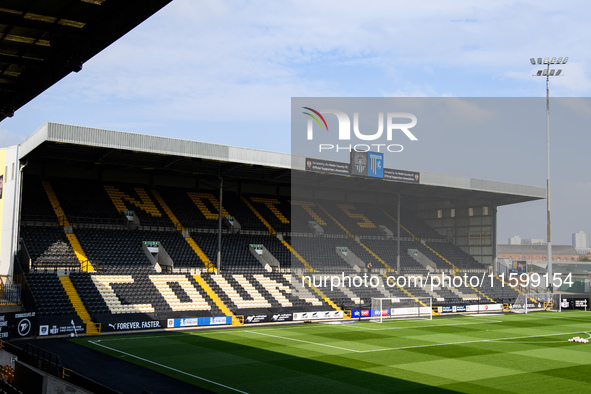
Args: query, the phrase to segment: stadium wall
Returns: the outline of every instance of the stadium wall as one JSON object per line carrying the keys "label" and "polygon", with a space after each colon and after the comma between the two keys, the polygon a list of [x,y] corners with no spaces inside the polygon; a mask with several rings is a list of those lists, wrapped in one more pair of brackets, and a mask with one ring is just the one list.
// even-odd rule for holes
{"label": "stadium wall", "polygon": [[18,224],[21,175],[20,166],[18,158],[19,146],[14,146],[8,148],[0,149],[0,221],[1,225],[0,242],[0,278],[3,283],[11,283],[13,270],[12,266],[14,255],[17,249],[18,241]]}

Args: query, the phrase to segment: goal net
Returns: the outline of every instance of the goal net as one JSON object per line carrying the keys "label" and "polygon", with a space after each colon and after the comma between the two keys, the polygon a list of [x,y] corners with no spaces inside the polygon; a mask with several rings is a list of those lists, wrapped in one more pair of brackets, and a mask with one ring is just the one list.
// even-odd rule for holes
{"label": "goal net", "polygon": [[432,297],[406,297],[404,298],[372,298],[371,321],[382,323],[384,320],[399,319],[423,319],[432,320]]}
{"label": "goal net", "polygon": [[527,313],[541,311],[550,311],[561,312],[561,298],[560,294],[546,293],[520,293],[511,307],[511,311],[517,313]]}

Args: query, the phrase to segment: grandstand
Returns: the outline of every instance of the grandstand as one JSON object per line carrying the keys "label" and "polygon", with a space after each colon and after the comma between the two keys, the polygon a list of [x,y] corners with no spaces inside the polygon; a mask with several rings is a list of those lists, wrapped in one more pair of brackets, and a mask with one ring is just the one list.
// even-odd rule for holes
{"label": "grandstand", "polygon": [[[416,299],[417,306],[428,298],[435,314],[500,311],[524,295],[504,283],[492,272],[496,256],[496,208],[546,197],[544,188],[421,172],[414,183],[357,178],[308,171],[302,156],[53,123],[46,123],[19,145],[0,150],[0,217],[2,222],[0,244],[1,301],[8,311],[1,316],[0,337],[5,340],[41,339],[85,334],[91,337],[110,333],[323,320],[346,320],[376,317],[372,299]],[[98,1],[69,2],[66,13],[54,2],[38,0],[27,2],[14,1],[2,10],[7,28],[23,35],[49,38],[43,48],[13,39],[11,53],[1,59],[14,87],[2,93],[0,120],[14,115],[14,111],[66,74],[79,71],[83,63],[164,5],[170,0],[111,2]],[[371,328],[343,334],[320,327],[310,331],[315,339],[275,338],[316,347],[357,353],[405,349],[408,341],[421,350],[427,346],[415,335],[416,326],[402,325],[406,333],[392,350],[376,342],[390,335],[374,335]],[[60,378],[78,376],[57,362],[58,356],[27,344],[20,350],[1,343],[23,359]],[[240,336],[247,337],[249,346],[266,333],[234,329],[238,334],[228,353],[261,352],[253,346],[247,349]],[[470,322],[458,315],[448,326],[480,325],[490,331],[499,320]],[[90,374],[114,364],[127,370],[131,367],[103,357],[85,371]],[[341,370],[335,379],[353,384],[363,366]],[[464,336],[463,328],[445,327],[433,346],[448,345],[447,335],[454,330]],[[505,318],[518,329],[541,326],[537,321],[518,321]],[[378,390],[393,387],[379,373],[358,380],[380,380]],[[177,360],[178,344],[155,352]],[[249,384],[252,389],[270,374],[261,368]],[[225,352],[219,359],[220,371],[235,367]],[[483,279],[477,284],[451,281],[466,275]],[[3,367],[0,374],[12,382],[15,370]],[[79,377],[92,391],[111,392]],[[78,23],[53,23],[66,14]],[[323,343],[320,339],[343,341],[336,346]],[[432,326],[418,326],[433,338]],[[472,342],[490,342],[483,329],[483,336]],[[41,19],[36,11],[56,16]],[[181,346],[196,346],[185,337]],[[225,341],[204,346],[217,349]],[[432,282],[437,275],[450,281]],[[25,5],[28,13],[15,10]]]}
{"label": "grandstand", "polygon": [[[19,146],[5,149],[5,167],[15,171],[5,174],[1,269],[6,283],[21,284],[24,309],[38,312],[30,336],[78,331],[93,334],[135,327],[150,329],[186,325],[206,317],[216,324],[264,323],[281,314],[281,321],[294,320],[298,313],[323,313],[346,317],[371,306],[371,298],[400,297],[432,297],[434,308],[452,305],[507,304],[516,298],[519,292],[500,283],[490,270],[495,257],[496,207],[543,198],[542,188],[423,173],[416,185],[306,172],[299,157],[285,154],[52,123],[46,123]],[[314,285],[315,276],[374,276],[381,286]],[[492,278],[480,285],[443,283],[434,286],[427,281],[431,275],[461,276],[466,273]],[[417,286],[386,285],[388,277],[426,281]]]}
{"label": "grandstand", "polygon": [[[11,286],[21,291],[1,333],[4,339],[46,338],[85,334],[90,336],[133,331],[314,321],[328,319],[345,320],[375,317],[371,300],[415,298],[430,299],[434,313],[504,311],[521,293],[504,284],[491,272],[496,253],[496,207],[543,198],[544,189],[420,172],[420,182],[414,184],[310,172],[304,168],[302,158],[286,154],[46,122],[19,146],[2,149],[0,168],[5,167],[2,204],[3,221],[0,268],[5,298]],[[488,279],[477,284],[450,282],[466,275]],[[437,276],[447,276],[449,282],[432,283]]]}
{"label": "grandstand", "polygon": [[[6,283],[21,287],[19,311],[10,314],[5,338],[48,338],[74,334],[97,335],[167,329],[307,322],[326,319],[347,320],[375,317],[371,300],[416,298],[432,300],[433,314],[501,312],[514,303],[520,291],[504,284],[491,272],[496,252],[496,211],[499,206],[543,198],[544,189],[420,172],[420,182],[411,184],[308,172],[297,164],[300,158],[291,155],[60,124],[46,123],[17,147],[5,149],[3,166],[16,172],[6,173],[3,194],[2,260],[0,266]],[[460,278],[465,275],[488,279],[479,283],[429,282],[434,277]],[[353,278],[377,279],[379,286],[354,285]],[[31,326],[27,332],[17,330],[26,319]],[[332,283],[336,277],[351,278],[351,282]]]}
{"label": "grandstand", "polygon": [[[302,156],[53,123],[46,123],[19,145],[0,150],[0,263],[1,339],[6,340],[184,328],[373,317],[372,299],[431,298],[435,315],[459,311],[499,311],[514,302],[520,292],[502,284],[492,271],[496,255],[496,211],[501,206],[545,198],[545,189],[534,187],[422,172],[415,183],[356,178],[308,171]],[[69,73],[80,71],[84,63],[171,0],[112,2],[108,1],[58,2],[36,0],[27,2],[11,1],[2,11],[4,29],[28,37],[44,37],[44,45],[30,45],[27,40],[11,40],[1,61],[12,88],[1,92],[0,121]],[[63,368],[55,355],[27,344],[17,356],[52,374],[90,384],[90,391],[111,392]],[[476,285],[428,282],[436,275],[458,278],[465,274],[489,279]],[[0,383],[15,379],[14,368],[2,367]],[[363,277],[371,284],[355,285]],[[67,23],[59,22],[67,14]]]}

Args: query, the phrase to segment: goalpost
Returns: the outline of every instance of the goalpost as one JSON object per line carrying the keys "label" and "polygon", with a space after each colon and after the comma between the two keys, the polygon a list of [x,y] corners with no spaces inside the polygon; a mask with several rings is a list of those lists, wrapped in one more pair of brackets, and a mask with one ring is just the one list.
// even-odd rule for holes
{"label": "goalpost", "polygon": [[515,301],[511,306],[511,311],[515,313],[526,313],[542,311],[548,311],[561,312],[561,294],[545,293],[520,293]]}
{"label": "goalpost", "polygon": [[371,321],[381,323],[385,320],[398,319],[423,319],[432,320],[432,297],[394,297],[392,298],[372,298]]}

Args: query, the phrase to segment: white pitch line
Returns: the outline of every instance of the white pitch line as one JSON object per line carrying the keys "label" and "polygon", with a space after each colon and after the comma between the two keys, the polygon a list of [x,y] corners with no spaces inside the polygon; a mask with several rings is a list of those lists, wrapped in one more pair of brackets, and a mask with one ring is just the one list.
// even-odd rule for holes
{"label": "white pitch line", "polygon": [[135,333],[133,334],[121,332],[118,334],[126,334],[128,335],[117,337],[104,337],[96,341],[100,342],[115,341],[122,341],[150,339],[167,339],[171,337],[191,335],[201,335],[224,334],[230,334],[240,332],[241,329],[221,329],[219,330],[209,330],[205,331],[199,330],[192,331],[174,332],[162,332],[161,334],[148,336],[147,334]]}
{"label": "white pitch line", "polygon": [[401,350],[419,348],[442,346],[448,346],[475,343],[497,342],[518,339],[566,335],[580,334],[582,331],[550,334],[545,334],[525,336],[491,339],[487,339],[470,341],[465,341],[445,343],[441,343],[420,345],[407,346],[391,348],[384,348],[368,350],[358,350],[340,347],[314,342],[268,334],[254,331],[242,331],[245,332],[286,340],[300,342],[313,345],[332,348],[349,352],[358,353],[366,353],[386,351]]}
{"label": "white pitch line", "polygon": [[[566,341],[542,341],[544,342],[538,341],[515,341],[510,343],[527,344],[538,344],[557,343],[563,343]],[[588,337],[584,339],[591,339],[591,334],[588,332],[583,332],[588,335]]]}
{"label": "white pitch line", "polygon": [[201,377],[173,368],[169,366],[152,361],[132,354],[115,349],[93,341],[87,341],[90,343],[110,350],[145,362],[150,363],[157,366],[171,370],[178,373],[200,380],[222,387],[239,393],[248,394],[248,393],[220,383]]}
{"label": "white pitch line", "polygon": [[[476,323],[465,323],[451,324],[431,325],[409,326],[404,327],[382,328],[372,328],[362,327],[361,325],[353,324],[332,325],[329,327],[340,327],[356,329],[381,331],[382,330],[396,329],[417,328],[431,327],[448,326],[471,324],[501,323],[504,321],[497,320],[487,320],[486,322]],[[308,324],[304,325],[283,325],[275,327],[263,327],[256,329],[259,331],[286,330],[312,328],[319,328],[320,324]],[[489,316],[484,315],[477,317],[470,317],[466,316],[453,318],[454,320],[465,319],[471,321],[478,318],[488,318]],[[390,320],[385,323],[393,323],[397,321],[399,322],[402,320]],[[368,320],[362,320],[361,323],[368,323]],[[197,333],[195,331],[190,333]]]}
{"label": "white pitch line", "polygon": [[[557,314],[556,315],[552,314],[551,315],[545,316],[543,317],[546,318],[551,318],[565,320],[578,321],[583,322],[587,322],[587,323],[591,322],[591,315],[588,319],[568,317],[561,316]],[[532,317],[536,316],[533,313],[532,312]]]}
{"label": "white pitch line", "polygon": [[398,350],[417,348],[429,347],[442,346],[457,345],[474,343],[497,342],[511,340],[516,339],[520,339],[552,336],[565,335],[580,334],[581,330],[577,332],[560,333],[552,334],[546,334],[526,336],[503,338],[491,339],[468,341],[457,342],[434,344],[420,345],[400,347],[394,348],[387,348],[370,350],[360,351],[354,351],[360,353],[366,353],[383,351]]}
{"label": "white pitch line", "polygon": [[[124,341],[150,339],[167,339],[171,337],[191,335],[198,336],[204,336],[220,334],[231,334],[238,335],[244,332],[255,333],[255,331],[249,330],[245,330],[241,328],[234,329],[199,331],[200,330],[178,333],[163,333],[159,335],[143,336],[145,335],[102,338],[91,342],[101,342]],[[348,328],[371,331],[394,330],[403,329],[426,328],[435,327],[456,326],[493,323],[501,323],[504,321],[494,320],[490,320],[479,322],[472,322],[474,318],[469,318],[470,323],[445,324],[433,325],[424,325],[400,327],[376,328],[363,327],[350,324],[346,324],[332,327],[340,327],[344,326]],[[283,331],[288,330],[310,328],[319,328],[319,325],[314,324],[312,325],[298,325],[292,326],[264,327],[258,328],[256,332],[280,330]]]}
{"label": "white pitch line", "polygon": [[260,335],[276,338],[286,340],[294,341],[313,345],[327,347],[340,350],[352,352],[362,352],[356,350],[345,348],[324,344],[308,341],[292,338],[278,336],[255,331],[241,331],[243,332]]}
{"label": "white pitch line", "polygon": [[[168,338],[172,336],[197,335],[201,336],[223,334],[238,334],[246,331],[241,328],[232,328],[234,329],[214,330],[203,331],[199,330],[192,331],[163,333],[159,335],[145,336],[141,335],[130,337],[129,336],[105,338],[98,340],[103,342],[112,341],[126,341],[138,339],[151,339]],[[373,331],[392,330],[416,328],[442,327],[447,326],[457,326],[474,324],[502,323],[505,321],[497,320],[488,320],[480,322],[443,324],[437,325],[423,325],[399,327],[375,328],[364,327],[364,325],[351,324],[347,324],[331,327],[343,327],[349,329],[353,329]],[[257,332],[264,331],[304,329],[309,328],[319,328],[318,324],[309,324],[305,325],[284,325],[276,327],[260,327]],[[581,319],[550,315],[545,318],[556,318],[566,320],[580,321],[587,322],[591,322],[591,319]],[[487,319],[494,315],[482,315],[480,316],[467,316],[462,318],[472,321],[474,319]],[[393,323],[396,321],[393,320],[386,323]],[[528,317],[530,314],[521,316]],[[537,316],[531,314],[532,318]]]}
{"label": "white pitch line", "polygon": [[348,327],[349,328],[364,330],[374,331],[393,330],[423,328],[439,327],[456,326],[471,325],[478,324],[501,323],[504,321],[496,320],[489,320],[487,321],[478,322],[462,323],[449,324],[429,325],[410,326],[400,327],[396,327],[376,328],[372,328],[356,326]]}

